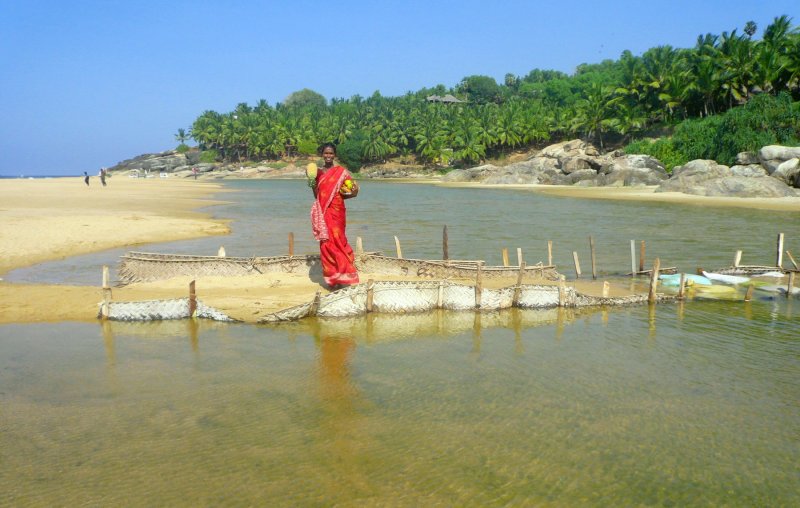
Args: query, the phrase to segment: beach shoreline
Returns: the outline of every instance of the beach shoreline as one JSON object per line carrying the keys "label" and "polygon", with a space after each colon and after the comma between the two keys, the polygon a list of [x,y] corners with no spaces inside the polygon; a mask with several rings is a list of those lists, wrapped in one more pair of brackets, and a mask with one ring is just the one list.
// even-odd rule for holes
{"label": "beach shoreline", "polygon": [[[105,188],[95,183],[86,188],[81,177],[47,179],[1,179],[0,185],[0,278],[8,271],[44,262],[115,248],[228,234],[229,229],[227,220],[213,218],[199,209],[223,203],[212,197],[226,191],[224,185],[210,181],[112,178]],[[306,301],[306,296],[324,288],[305,277],[263,275],[235,278],[210,277],[198,282],[201,299],[238,320],[252,321],[254,315],[260,315]],[[0,280],[0,324],[95,320],[102,295],[99,272],[96,287],[17,283]],[[583,188],[534,185],[490,185],[470,183],[450,183],[433,180],[404,179],[391,181],[396,183],[497,189],[535,192],[562,197],[663,202],[694,206],[726,206],[783,211],[800,211],[800,197],[772,199],[720,198],[655,193],[653,188]],[[189,280],[175,279],[112,289],[114,300],[139,300],[186,297]],[[268,287],[271,297],[251,297]]]}

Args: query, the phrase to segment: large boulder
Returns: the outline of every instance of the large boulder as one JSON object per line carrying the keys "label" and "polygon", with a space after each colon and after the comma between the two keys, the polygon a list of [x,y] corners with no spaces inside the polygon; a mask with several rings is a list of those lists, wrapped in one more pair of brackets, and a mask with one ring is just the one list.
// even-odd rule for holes
{"label": "large boulder", "polygon": [[671,178],[662,182],[656,190],[658,192],[681,192],[693,194],[705,195],[703,190],[699,190],[703,188],[706,181],[718,178],[731,177],[732,175],[731,169],[727,166],[719,164],[715,161],[698,159],[689,162],[682,166],[676,166],[673,170]]}
{"label": "large boulder", "polygon": [[736,165],[731,167],[731,172],[733,176],[750,177],[764,177],[769,176],[767,170],[759,164],[748,164],[744,165]]}
{"label": "large boulder", "polygon": [[771,175],[774,178],[779,180],[788,185],[800,188],[800,159],[796,158],[792,158],[781,163]]}
{"label": "large boulder", "polygon": [[692,188],[690,193],[707,196],[742,197],[763,197],[767,198],[778,197],[789,197],[797,195],[796,191],[784,183],[774,178],[758,178],[735,176],[707,180],[703,185],[697,185]]}
{"label": "large boulder", "polygon": [[607,186],[645,186],[658,185],[669,177],[662,163],[650,155],[623,155],[613,158],[610,164],[604,167],[601,171],[602,175],[598,179],[598,185]]}
{"label": "large boulder", "polygon": [[454,170],[447,173],[441,180],[445,182],[479,182],[498,171],[499,167],[489,164],[460,170]]}
{"label": "large boulder", "polygon": [[758,157],[762,162],[764,161],[779,160],[784,161],[796,158],[800,158],[800,147],[790,147],[778,145],[770,145],[761,148],[758,153]]}

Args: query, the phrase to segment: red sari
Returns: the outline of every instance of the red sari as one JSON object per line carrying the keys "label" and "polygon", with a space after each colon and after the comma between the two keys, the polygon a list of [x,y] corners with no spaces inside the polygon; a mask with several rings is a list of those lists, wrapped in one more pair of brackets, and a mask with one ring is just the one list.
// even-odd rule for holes
{"label": "red sari", "polygon": [[315,238],[320,241],[321,262],[325,281],[329,286],[358,284],[359,278],[354,263],[354,253],[345,236],[346,218],[346,210],[343,198],[339,191],[346,178],[351,177],[350,173],[344,168],[340,166],[334,166],[326,171],[318,173],[316,178],[317,190],[317,197],[311,209],[311,216],[312,228]]}

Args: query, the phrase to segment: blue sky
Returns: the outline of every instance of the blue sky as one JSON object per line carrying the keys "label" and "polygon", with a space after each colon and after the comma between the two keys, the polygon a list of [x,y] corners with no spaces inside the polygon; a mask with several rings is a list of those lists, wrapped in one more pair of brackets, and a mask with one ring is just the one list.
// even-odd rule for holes
{"label": "blue sky", "polygon": [[617,58],[626,48],[637,55],[656,45],[692,47],[698,35],[741,29],[748,20],[756,21],[760,33],[776,16],[787,14],[800,24],[798,0],[620,1],[452,1],[268,1],[240,0],[218,1],[86,1],[0,0],[0,175],[79,175],[141,154],[174,149],[177,128],[189,128],[196,117],[205,110],[230,111],[241,101],[253,105],[263,98],[273,106],[294,91],[309,87],[328,98],[371,94],[377,90],[387,97],[439,84],[453,86],[470,74],[490,75],[501,82],[506,73],[524,75],[536,67],[572,73],[578,64]]}

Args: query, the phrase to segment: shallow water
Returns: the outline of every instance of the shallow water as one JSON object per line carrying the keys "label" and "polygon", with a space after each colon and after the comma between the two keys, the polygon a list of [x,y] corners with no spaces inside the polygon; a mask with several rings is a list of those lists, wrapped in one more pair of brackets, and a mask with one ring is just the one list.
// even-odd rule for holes
{"label": "shallow water", "polygon": [[[800,504],[800,308],[797,301],[779,297],[743,302],[688,301],[682,304],[589,310],[508,311],[483,314],[440,312],[409,316],[371,315],[360,319],[307,321],[275,327],[185,321],[146,323],[0,325],[0,505],[24,506],[81,505],[481,505],[674,505],[795,506]],[[500,247],[523,247],[527,263],[544,260],[547,240],[555,241],[556,264],[571,267],[572,249],[588,253],[588,234],[595,235],[601,272],[622,273],[630,267],[629,239],[647,239],[648,256],[692,272],[697,265],[716,267],[730,264],[735,250],[744,249],[744,264],[774,264],[775,235],[786,232],[788,249],[798,251],[800,214],[566,199],[512,191],[485,191],[365,182],[362,196],[349,203],[351,237],[363,236],[366,248],[392,252],[397,234],[407,257],[439,257],[443,223],[449,227],[451,257],[479,257],[498,264]],[[245,204],[214,209],[214,213],[235,217],[233,236],[146,248],[163,252],[215,253],[221,241],[231,256],[280,253],[289,230],[296,232],[296,252],[314,251],[297,182],[233,182]],[[107,253],[72,261],[74,280],[91,284],[99,265],[115,263]]]}

